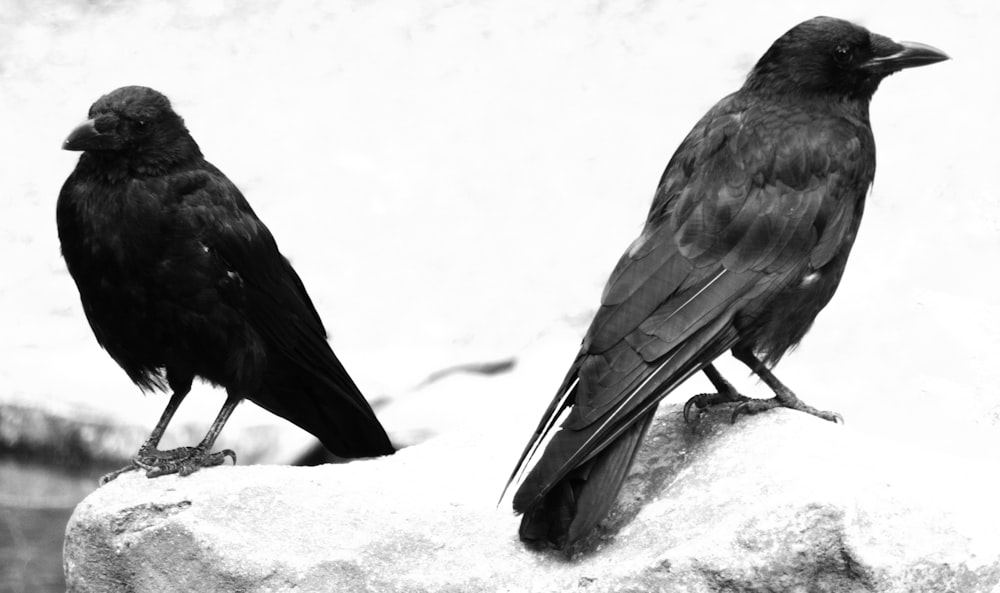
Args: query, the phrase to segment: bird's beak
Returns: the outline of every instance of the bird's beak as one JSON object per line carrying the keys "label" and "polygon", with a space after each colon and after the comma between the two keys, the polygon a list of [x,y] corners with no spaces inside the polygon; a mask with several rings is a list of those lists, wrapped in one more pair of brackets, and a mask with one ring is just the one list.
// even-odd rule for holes
{"label": "bird's beak", "polygon": [[120,140],[116,134],[102,133],[96,128],[96,123],[95,119],[90,119],[83,123],[73,130],[64,142],[62,148],[65,150],[75,151],[98,150],[112,150],[121,148],[122,144]]}
{"label": "bird's beak", "polygon": [[897,42],[893,52],[887,55],[875,57],[862,64],[861,68],[876,73],[887,74],[907,68],[927,65],[950,59],[948,55],[932,46],[915,42]]}

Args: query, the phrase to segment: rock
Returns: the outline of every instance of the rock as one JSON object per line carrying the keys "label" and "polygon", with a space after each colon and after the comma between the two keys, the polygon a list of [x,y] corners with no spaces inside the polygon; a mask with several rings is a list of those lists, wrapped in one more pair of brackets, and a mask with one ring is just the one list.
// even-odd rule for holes
{"label": "rock", "polygon": [[994,592],[1000,590],[1000,508],[992,475],[997,459],[951,458],[894,444],[795,412],[778,410],[728,423],[726,410],[706,413],[695,431],[682,423],[678,404],[662,406],[614,510],[584,548],[568,558],[559,552],[527,550],[516,538],[518,519],[497,498],[525,435],[501,422],[482,422],[381,459],[309,468],[260,466],[212,468],[184,478],[126,475],[90,495],[76,510],[67,528],[64,559],[69,592],[270,591],[373,591],[386,592],[504,591],[508,592],[613,591]]}

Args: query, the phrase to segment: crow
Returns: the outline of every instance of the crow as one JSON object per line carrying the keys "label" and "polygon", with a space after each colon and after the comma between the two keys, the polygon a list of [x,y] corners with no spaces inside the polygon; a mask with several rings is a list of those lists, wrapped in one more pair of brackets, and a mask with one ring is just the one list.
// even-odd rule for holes
{"label": "crow", "polygon": [[[609,511],[660,401],[696,372],[704,371],[718,392],[689,399],[683,411],[737,401],[733,416],[784,406],[835,421],[840,416],[804,405],[770,370],[803,336],[837,289],[860,223],[865,199],[875,173],[875,146],[869,120],[869,103],[881,80],[896,71],[948,59],[943,52],[923,44],[895,41],[843,20],[820,16],[799,24],[777,39],[752,69],[741,89],[718,102],[693,128],[670,159],[659,182],[643,230],[620,259],[604,289],[600,307],[565,378],[518,461],[506,487],[520,477],[548,434],[552,438],[512,498],[515,512],[523,514],[518,535],[524,542],[566,549],[581,541]],[[743,397],[711,364],[728,350],[776,393],[774,399],[762,400]]]}
{"label": "crow", "polygon": [[[100,97],[89,109],[88,120],[71,132],[62,148],[83,153],[62,188],[57,203],[57,224],[63,257],[80,293],[83,308],[97,341],[143,391],[171,389],[172,395],[157,425],[127,466],[102,478],[102,485],[128,470],[141,469],[150,477],[173,473],[184,475],[237,458],[232,450],[210,451],[236,405],[245,398],[315,435],[336,456],[347,458],[383,456],[395,451],[372,409],[327,342],[326,330],[301,280],[240,191],[221,171],[208,162],[165,95],[144,86],[125,86]],[[203,440],[197,445],[164,451],[156,449],[168,424],[197,377],[226,389],[227,399]]]}

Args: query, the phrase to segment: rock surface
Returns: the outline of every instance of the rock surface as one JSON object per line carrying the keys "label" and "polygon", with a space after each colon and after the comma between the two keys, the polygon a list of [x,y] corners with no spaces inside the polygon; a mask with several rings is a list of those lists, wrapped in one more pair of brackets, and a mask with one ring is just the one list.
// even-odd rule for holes
{"label": "rock surface", "polygon": [[354,591],[405,592],[486,591],[532,592],[579,591],[791,591],[994,592],[1000,590],[1000,512],[997,488],[987,471],[997,460],[955,459],[879,441],[851,429],[783,409],[729,424],[724,410],[707,413],[694,430],[682,423],[678,405],[663,405],[615,508],[585,549],[568,558],[555,552],[526,550],[516,539],[517,518],[511,515],[508,500],[495,504],[522,437],[492,425],[453,433],[382,459],[314,468],[221,466],[183,478],[169,476],[152,480],[129,474],[91,494],[76,510],[68,526],[64,559],[69,592],[126,591]]}

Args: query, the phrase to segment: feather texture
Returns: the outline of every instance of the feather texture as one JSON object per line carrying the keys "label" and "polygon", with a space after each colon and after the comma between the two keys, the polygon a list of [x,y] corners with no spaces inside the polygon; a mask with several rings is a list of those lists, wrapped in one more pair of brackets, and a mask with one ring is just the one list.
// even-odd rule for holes
{"label": "feather texture", "polygon": [[57,205],[57,219],[64,258],[78,287],[85,312],[98,341],[136,384],[148,390],[187,384],[196,376],[225,387],[232,395],[249,399],[317,436],[331,452],[344,458],[388,454],[394,450],[367,402],[328,344],[325,328],[299,276],[278,249],[275,240],[234,184],[205,159],[164,96],[144,87],[125,87],[101,98],[90,110],[91,121],[66,142],[82,143],[80,161],[63,186]]}
{"label": "feather texture", "polygon": [[[531,467],[513,496],[514,511],[522,513],[521,538],[568,545],[584,536],[609,509],[659,401],[729,349],[751,352],[771,366],[802,339],[817,315],[835,293],[858,229],[866,195],[875,173],[875,146],[868,119],[868,101],[878,82],[863,79],[856,86],[824,85],[808,77],[841,75],[815,69],[816,52],[836,53],[843,44],[858,43],[858,52],[875,51],[875,35],[844,21],[816,18],[787,33],[755,68],[743,89],[722,99],[694,126],[670,160],[660,180],[643,231],[622,256],[609,278],[600,306],[570,370],[518,462],[514,476]],[[806,79],[798,87],[761,82],[778,74]],[[545,438],[551,437],[541,456],[536,452]]]}

